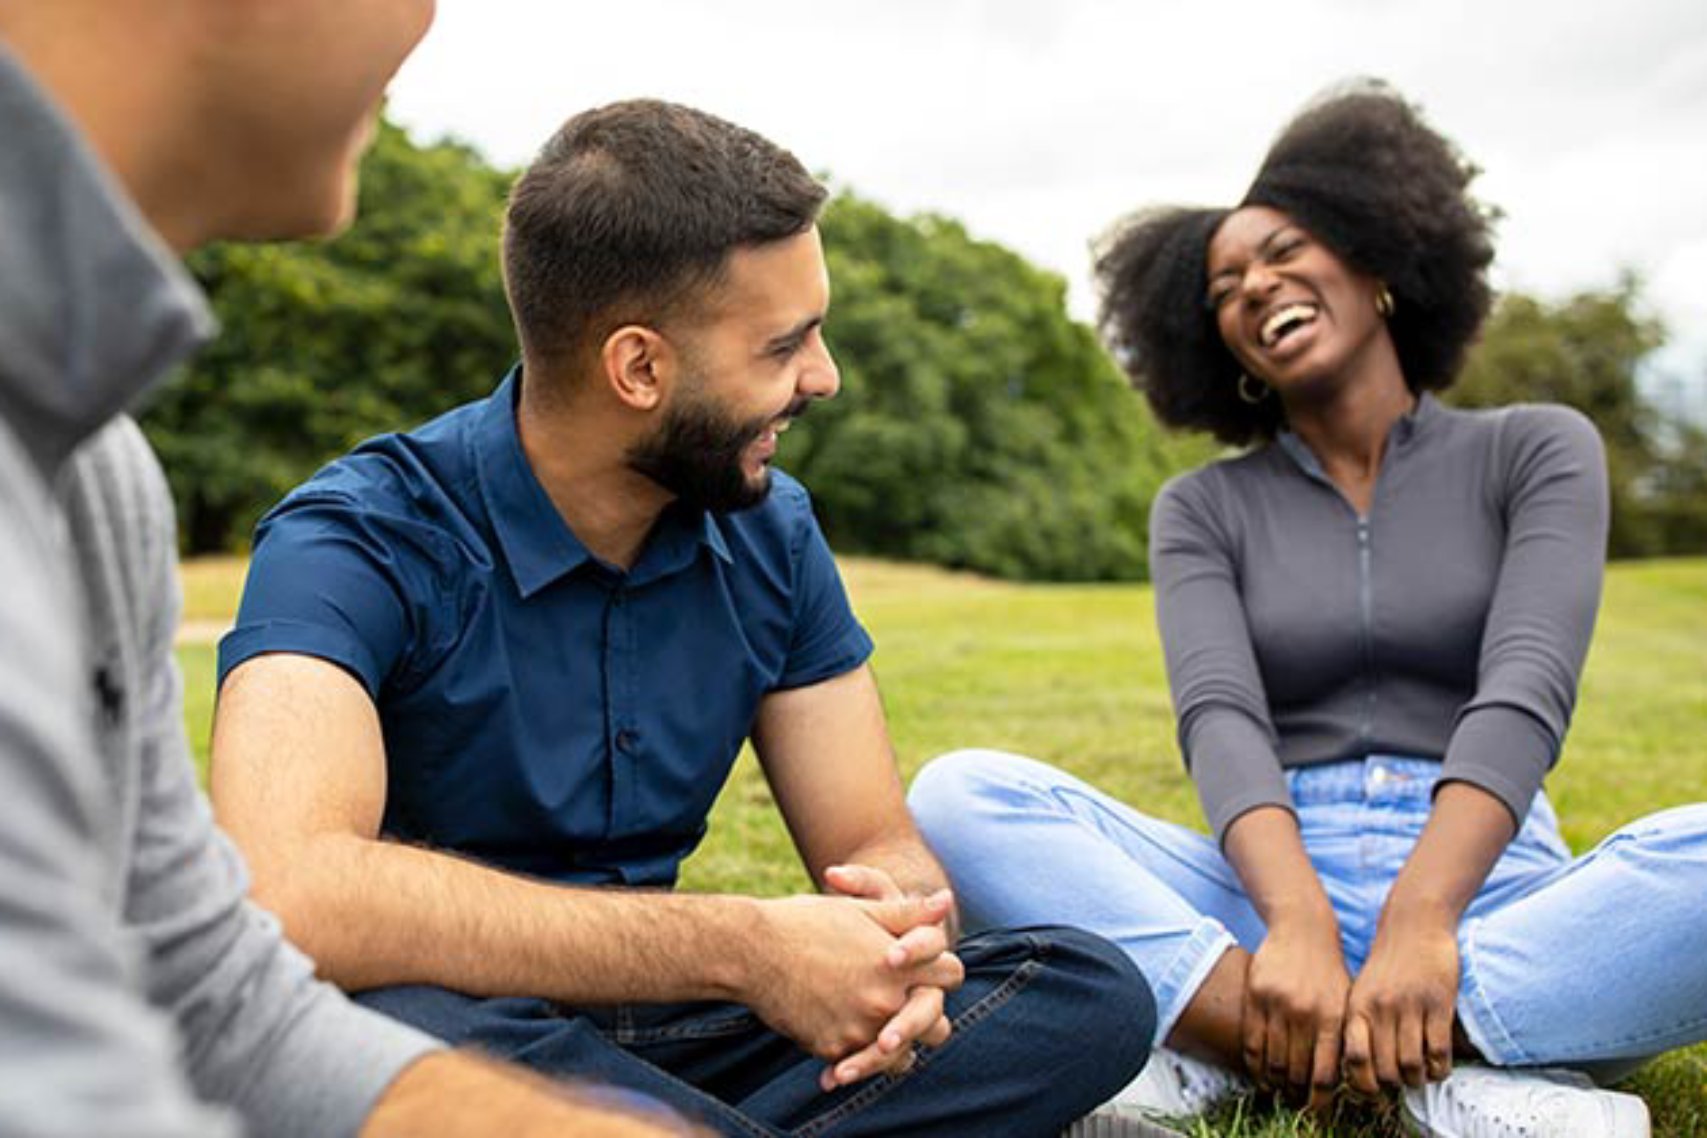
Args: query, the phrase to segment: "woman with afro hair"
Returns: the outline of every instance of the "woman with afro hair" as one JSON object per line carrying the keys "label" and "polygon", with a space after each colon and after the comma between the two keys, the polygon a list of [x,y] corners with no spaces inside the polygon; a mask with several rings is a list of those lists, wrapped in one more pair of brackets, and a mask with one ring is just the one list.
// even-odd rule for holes
{"label": "woman with afro hair", "polygon": [[1116,227],[1099,254],[1103,334],[1165,425],[1205,431],[1244,452],[1172,480],[1153,505],[1150,562],[1181,747],[1214,837],[1151,818],[1044,764],[994,751],[963,751],[937,759],[916,780],[910,802],[972,925],[1079,924],[1122,944],[1156,990],[1158,1050],[1143,1075],[1080,1133],[1146,1134],[1154,1116],[1193,1114],[1256,1083],[1322,1106],[1342,1083],[1369,1094],[1395,1089],[1410,1125],[1433,1134],[1647,1135],[1649,1115],[1639,1097],[1595,1088],[1661,1051],[1707,1038],[1707,807],[1689,806],[1637,821],[1573,860],[1541,785],[1564,740],[1600,596],[1608,509],[1603,448],[1589,420],[1557,405],[1463,412],[1439,404],[1489,309],[1490,215],[1468,192],[1475,170],[1392,89],[1364,81],[1319,98],[1284,129],[1237,208],[1149,210]]}

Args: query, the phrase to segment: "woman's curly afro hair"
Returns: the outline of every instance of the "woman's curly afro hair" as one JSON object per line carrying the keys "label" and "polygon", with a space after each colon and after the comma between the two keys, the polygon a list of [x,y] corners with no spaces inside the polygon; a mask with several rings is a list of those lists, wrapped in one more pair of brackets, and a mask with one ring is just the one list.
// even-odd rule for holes
{"label": "woman's curly afro hair", "polygon": [[[1451,142],[1430,128],[1412,105],[1383,83],[1367,80],[1333,90],[1312,102],[1287,126],[1271,148],[1241,205],[1264,205],[1285,213],[1357,270],[1384,281],[1396,301],[1389,325],[1405,380],[1414,392],[1444,389],[1452,383],[1492,301],[1485,274],[1493,255],[1490,230],[1494,215],[1467,193],[1476,172]],[[1241,367],[1223,344],[1205,299],[1207,245],[1230,210],[1174,207],[1142,211],[1117,224],[1099,247],[1095,268],[1102,295],[1099,326],[1109,348],[1167,426],[1204,430],[1233,445],[1272,437],[1284,422],[1278,399],[1249,405],[1237,396]]]}

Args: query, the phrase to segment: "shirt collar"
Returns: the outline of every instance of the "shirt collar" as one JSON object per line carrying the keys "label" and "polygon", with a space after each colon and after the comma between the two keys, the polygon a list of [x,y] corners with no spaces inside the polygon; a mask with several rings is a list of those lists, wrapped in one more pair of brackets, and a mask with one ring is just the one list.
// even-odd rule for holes
{"label": "shirt collar", "polygon": [[179,364],[213,333],[215,324],[201,291],[68,120],[4,46],[0,44],[0,117],[7,140],[0,150],[0,410],[43,469],[54,470],[81,441]]}
{"label": "shirt collar", "polygon": [[628,575],[628,584],[637,587],[686,569],[697,557],[701,546],[709,549],[725,563],[734,561],[716,518],[710,511],[690,509],[676,502],[663,511],[649,536],[638,560]]}
{"label": "shirt collar", "polygon": [[[531,468],[521,447],[515,415],[523,373],[519,364],[509,372],[475,419],[473,444],[480,489],[486,510],[522,597],[527,598],[587,563],[600,564],[565,522]],[[727,563],[733,559],[716,518],[706,511],[693,511],[673,504],[662,512],[626,582],[635,587],[687,568],[703,544]]]}
{"label": "shirt collar", "polygon": [[[1402,447],[1418,437],[1440,414],[1439,404],[1432,394],[1425,391],[1418,398],[1415,407],[1397,420],[1390,429],[1388,439],[1390,445]],[[1293,432],[1283,429],[1277,436],[1277,442],[1285,453],[1309,475],[1325,478],[1319,461],[1306,443]]]}
{"label": "shirt collar", "polygon": [[1408,443],[1428,428],[1440,416],[1440,406],[1431,392],[1425,391],[1419,395],[1415,408],[1396,423],[1391,434],[1392,441],[1399,444]]}

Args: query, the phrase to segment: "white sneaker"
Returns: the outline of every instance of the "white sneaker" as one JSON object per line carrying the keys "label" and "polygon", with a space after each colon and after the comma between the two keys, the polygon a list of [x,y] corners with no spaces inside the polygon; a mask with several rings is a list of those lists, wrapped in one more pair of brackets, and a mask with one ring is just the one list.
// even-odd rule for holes
{"label": "white sneaker", "polygon": [[1572,1071],[1539,1068],[1513,1069],[1467,1066],[1454,1069],[1444,1081],[1403,1091],[1401,1114],[1408,1128],[1419,1134],[1451,1138],[1650,1138],[1650,1120],[1645,1102],[1635,1095],[1598,1089],[1587,1077]]}
{"label": "white sneaker", "polygon": [[1242,1075],[1164,1048],[1154,1050],[1140,1075],[1111,1100],[1068,1128],[1061,1138],[1165,1138],[1183,1133],[1166,1125],[1166,1121],[1196,1117],[1240,1095],[1254,1091],[1254,1085]]}

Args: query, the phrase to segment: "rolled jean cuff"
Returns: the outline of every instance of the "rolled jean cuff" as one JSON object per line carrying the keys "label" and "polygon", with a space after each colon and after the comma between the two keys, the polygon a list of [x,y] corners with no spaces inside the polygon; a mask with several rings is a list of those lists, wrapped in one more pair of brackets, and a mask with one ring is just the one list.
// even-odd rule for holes
{"label": "rolled jean cuff", "polygon": [[1149,977],[1157,1006],[1157,1024],[1154,1045],[1162,1046],[1178,1019],[1226,951],[1237,946],[1237,940],[1220,922],[1211,918],[1202,918],[1160,975]]}

